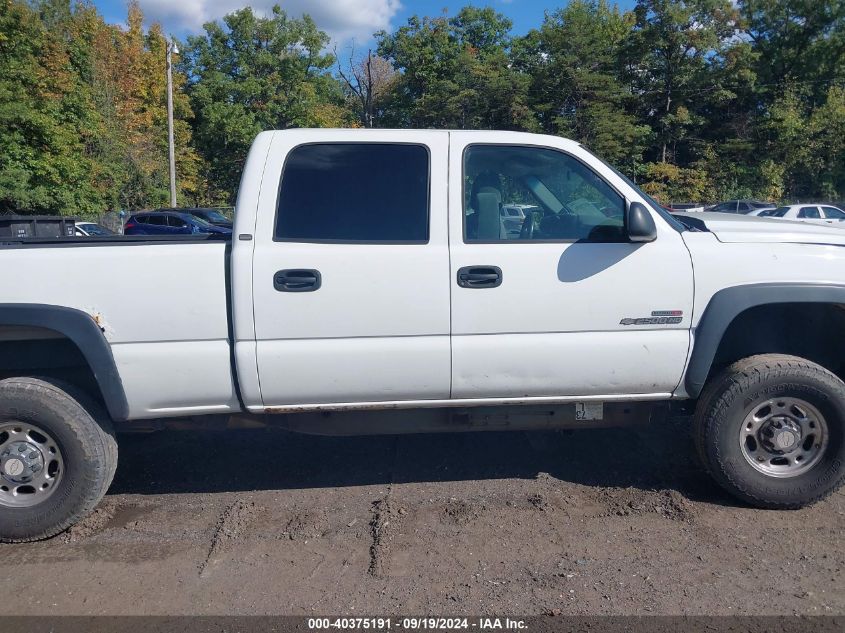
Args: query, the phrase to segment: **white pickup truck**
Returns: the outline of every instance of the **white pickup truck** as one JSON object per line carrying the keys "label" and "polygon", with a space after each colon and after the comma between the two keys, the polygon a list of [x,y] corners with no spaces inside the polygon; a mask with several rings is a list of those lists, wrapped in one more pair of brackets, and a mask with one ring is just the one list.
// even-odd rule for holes
{"label": "white pickup truck", "polygon": [[[289,130],[259,134],[244,167],[231,244],[212,237],[0,239],[0,451],[0,540],[26,541],[55,535],[92,510],[106,492],[118,462],[114,430],[147,429],[173,417],[211,426],[218,416],[240,416],[303,432],[347,434],[589,427],[658,418],[674,400],[695,403],[694,432],[702,460],[717,482],[748,503],[769,508],[798,508],[826,496],[844,482],[845,449],[845,232],[819,226],[711,213],[673,218],[626,178],[580,145],[562,138],[506,132],[333,130]],[[502,225],[502,205],[530,205],[518,233]]]}

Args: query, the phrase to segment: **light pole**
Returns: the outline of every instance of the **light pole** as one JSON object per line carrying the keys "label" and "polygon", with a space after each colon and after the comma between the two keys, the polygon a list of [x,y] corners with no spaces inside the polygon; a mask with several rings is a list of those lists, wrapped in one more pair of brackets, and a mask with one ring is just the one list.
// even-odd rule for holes
{"label": "light pole", "polygon": [[170,189],[170,205],[175,208],[177,205],[176,182],[175,153],[174,130],[173,103],[172,60],[172,53],[178,54],[179,51],[175,41],[171,40],[167,42],[166,53],[167,93],[168,145],[169,143],[169,167]]}

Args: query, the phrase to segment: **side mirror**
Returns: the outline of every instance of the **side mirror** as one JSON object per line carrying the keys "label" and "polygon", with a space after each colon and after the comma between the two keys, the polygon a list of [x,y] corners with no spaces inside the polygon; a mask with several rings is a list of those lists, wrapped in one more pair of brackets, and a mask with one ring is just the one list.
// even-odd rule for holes
{"label": "side mirror", "polygon": [[642,203],[636,202],[632,202],[628,208],[627,217],[627,226],[629,241],[636,243],[642,243],[655,241],[657,237],[657,233],[656,226],[650,212]]}

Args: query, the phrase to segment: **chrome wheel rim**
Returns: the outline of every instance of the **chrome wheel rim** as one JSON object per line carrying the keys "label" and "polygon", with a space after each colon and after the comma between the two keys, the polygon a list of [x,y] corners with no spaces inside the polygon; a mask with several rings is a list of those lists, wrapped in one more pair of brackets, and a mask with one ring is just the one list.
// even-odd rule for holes
{"label": "chrome wheel rim", "polygon": [[62,477],[64,468],[63,458],[59,446],[51,436],[42,429],[32,424],[19,421],[2,421],[0,425],[0,506],[13,507],[31,507],[43,502],[55,492]]}
{"label": "chrome wheel rim", "polygon": [[755,406],[745,418],[740,429],[739,440],[743,455],[749,464],[758,471],[766,475],[779,478],[792,478],[807,472],[819,462],[827,447],[829,436],[826,420],[816,408],[800,398],[783,397],[768,400]]}

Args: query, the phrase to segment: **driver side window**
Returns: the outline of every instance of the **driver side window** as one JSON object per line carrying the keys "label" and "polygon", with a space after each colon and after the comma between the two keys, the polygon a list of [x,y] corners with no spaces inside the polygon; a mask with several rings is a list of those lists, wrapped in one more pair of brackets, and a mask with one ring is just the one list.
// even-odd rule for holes
{"label": "driver side window", "polygon": [[498,145],[471,145],[464,152],[464,242],[504,242],[513,240],[611,242],[627,241],[625,231],[625,200],[599,176],[577,159],[561,151],[537,147]]}

